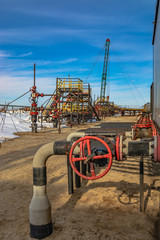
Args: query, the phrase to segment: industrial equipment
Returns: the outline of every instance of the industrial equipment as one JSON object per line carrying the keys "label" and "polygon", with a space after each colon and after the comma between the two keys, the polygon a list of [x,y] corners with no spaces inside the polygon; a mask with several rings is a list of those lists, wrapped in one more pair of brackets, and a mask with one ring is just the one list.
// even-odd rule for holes
{"label": "industrial equipment", "polygon": [[[127,131],[126,128],[127,123],[122,123],[121,129],[126,130],[122,132],[117,131],[119,128],[115,125],[107,127],[102,124],[94,128],[85,130],[86,131],[72,133],[68,136],[66,141],[50,143],[40,148],[36,154],[33,161],[33,197],[30,206],[30,231],[31,237],[41,239],[51,234],[53,229],[52,227],[51,208],[46,191],[46,162],[49,156],[54,155],[67,155],[68,181],[68,193],[73,194],[74,190],[73,182],[75,182],[75,187],[77,188],[81,186],[80,177],[89,180],[95,180],[107,174],[111,167],[113,157],[118,161],[122,161],[126,160],[128,156],[140,156],[140,180],[143,185],[142,177],[143,173],[143,156],[148,156],[154,163],[160,163],[160,96],[160,74],[159,67],[160,59],[157,57],[160,52],[159,43],[159,29],[160,25],[158,18],[160,11],[160,0],[157,0],[153,39],[154,51],[154,82],[151,89],[152,103],[151,101],[152,117],[147,112],[142,114],[137,122],[131,129]],[[102,75],[102,81],[101,98],[104,99],[105,95],[105,75]],[[75,175],[75,181],[73,181],[73,172]],[[141,185],[140,191],[143,191],[143,186]],[[106,64],[103,71],[105,74],[106,68]],[[158,228],[158,236],[160,236],[160,231]],[[107,50],[109,54],[109,42]],[[140,203],[144,200],[142,197]]]}
{"label": "industrial equipment", "polygon": [[56,89],[54,94],[51,98],[44,110],[43,113],[44,117],[50,121],[54,122],[56,126],[58,121],[63,121],[67,123],[67,125],[79,124],[82,122],[88,121],[90,118],[91,120],[94,115],[98,120],[100,120],[92,104],[92,100],[91,95],[92,92],[89,84],[84,84],[82,80],[78,78],[73,78],[70,77],[66,78],[57,78],[56,83]]}
{"label": "industrial equipment", "polygon": [[[126,160],[128,156],[148,156],[155,162],[160,162],[160,139],[159,135],[152,131],[154,125],[148,117],[148,115],[143,115],[136,124],[136,128],[145,129],[151,128],[152,135],[146,138],[145,134],[137,135],[137,140],[132,140],[132,131],[125,131],[132,126],[126,123],[115,123],[111,125],[107,122],[86,130],[72,133],[68,136],[66,141],[58,141],[47,144],[40,148],[36,154],[33,161],[33,175],[34,191],[32,200],[30,206],[30,223],[31,237],[41,239],[51,234],[52,231],[51,207],[47,197],[46,188],[46,162],[49,156],[54,155],[67,155],[68,183],[68,194],[74,194],[74,183],[76,188],[81,187],[81,178],[88,180],[95,180],[100,178],[107,174],[111,167],[113,158],[118,161],[122,161]],[[75,181],[73,181],[73,175],[75,175]]]}
{"label": "industrial equipment", "polygon": [[[106,82],[107,78],[107,71],[108,65],[109,55],[109,51],[110,41],[111,40],[107,39],[105,45],[105,53],[104,57],[103,70],[101,84],[100,99],[100,101],[105,101],[106,83],[108,82]],[[107,96],[107,101],[109,101],[109,96]]]}
{"label": "industrial equipment", "polygon": [[[104,117],[102,116],[114,115],[115,111],[114,110],[114,104],[113,102],[109,102],[109,82],[107,83],[108,70],[109,62],[109,53],[110,43],[110,39],[107,39],[105,45],[105,50],[103,66],[103,70],[101,82],[100,97],[99,96],[95,102],[95,107],[97,112],[99,116]],[[107,98],[106,95],[106,85],[107,87]]]}

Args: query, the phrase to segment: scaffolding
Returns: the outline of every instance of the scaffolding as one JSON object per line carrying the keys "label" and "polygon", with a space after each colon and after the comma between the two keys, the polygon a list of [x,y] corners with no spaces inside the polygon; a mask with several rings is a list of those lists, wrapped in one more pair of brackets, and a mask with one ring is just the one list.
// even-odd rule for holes
{"label": "scaffolding", "polygon": [[95,110],[92,105],[92,92],[89,84],[84,84],[82,80],[78,78],[72,78],[68,77],[70,78],[57,78],[56,83],[56,88],[55,93],[51,98],[46,107],[44,113],[46,117],[55,122],[56,127],[57,126],[59,121],[59,123],[64,120],[68,122],[66,123],[71,126],[74,124],[79,124],[93,118],[92,117],[96,114]]}
{"label": "scaffolding", "polygon": [[114,102],[109,102],[108,96],[102,99],[98,97],[96,101],[95,102],[95,108],[97,112],[100,117],[107,116],[112,116],[116,113],[115,112]]}

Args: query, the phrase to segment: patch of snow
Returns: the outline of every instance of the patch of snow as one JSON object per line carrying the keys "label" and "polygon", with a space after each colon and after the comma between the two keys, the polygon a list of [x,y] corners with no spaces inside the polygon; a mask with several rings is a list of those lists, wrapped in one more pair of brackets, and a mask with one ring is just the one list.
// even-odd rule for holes
{"label": "patch of snow", "polygon": [[90,119],[86,122],[91,123],[97,122],[96,121],[96,119]]}
{"label": "patch of snow", "polygon": [[[16,132],[24,132],[28,131],[31,132],[31,118],[29,112],[26,112],[22,113],[19,111],[15,111],[14,113],[10,112],[12,113],[6,112],[8,113],[0,113],[0,142],[2,142],[9,139],[18,137],[19,136],[13,134]],[[42,126],[45,127],[49,128],[53,128],[53,123],[42,122]],[[41,123],[37,121],[38,129],[41,128]],[[63,128],[68,127],[62,123],[61,128]]]}
{"label": "patch of snow", "polygon": [[60,124],[61,128],[67,128],[69,127],[65,125],[61,125]]}
{"label": "patch of snow", "polygon": [[16,113],[0,113],[0,142],[2,142],[8,139],[17,137],[19,137],[13,134],[15,132],[19,132],[30,131],[30,127],[29,129],[30,123],[30,117],[28,113],[22,113],[24,114]]}

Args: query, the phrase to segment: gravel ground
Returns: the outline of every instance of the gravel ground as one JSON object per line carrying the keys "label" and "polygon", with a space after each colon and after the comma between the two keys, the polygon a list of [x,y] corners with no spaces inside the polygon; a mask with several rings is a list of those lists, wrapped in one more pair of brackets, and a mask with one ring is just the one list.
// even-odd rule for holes
{"label": "gravel ground", "polygon": [[[156,230],[159,226],[158,218],[159,210],[160,169],[158,164],[153,164],[149,158],[144,159],[145,173],[144,171],[145,213],[140,213],[139,184],[139,157],[129,158],[123,162],[117,162],[114,160],[111,169],[107,175],[96,181],[89,181],[83,180],[81,188],[75,190],[74,194],[69,197],[67,189],[67,176],[66,157],[62,156],[53,156],[48,159],[47,166],[47,192],[52,208],[52,218],[54,226],[53,234],[45,239],[67,240],[80,239],[95,240],[99,239],[118,240],[149,240],[158,239],[156,236]],[[6,240],[10,239],[17,240],[27,240],[31,239],[29,233],[29,206],[32,196],[32,161],[35,154],[39,147],[46,143],[56,140],[65,140],[69,133],[79,130],[81,128],[90,127],[98,123],[84,125],[72,128],[74,129],[66,128],[62,129],[62,133],[58,135],[57,130],[51,129],[44,130],[36,134],[28,133],[21,133],[19,138],[12,139],[2,143],[0,151],[0,240]],[[115,117],[111,118],[107,118],[103,121],[124,122],[135,121],[135,117]]]}

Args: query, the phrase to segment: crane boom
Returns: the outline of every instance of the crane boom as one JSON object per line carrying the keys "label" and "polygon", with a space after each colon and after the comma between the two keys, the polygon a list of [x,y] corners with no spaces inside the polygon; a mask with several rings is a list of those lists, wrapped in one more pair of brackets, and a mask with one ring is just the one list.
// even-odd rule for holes
{"label": "crane boom", "polygon": [[[107,75],[107,69],[108,65],[109,53],[110,40],[108,39],[107,38],[105,45],[105,52],[104,59],[103,70],[101,84],[100,98],[103,102],[105,99],[106,83]],[[106,97],[109,98],[109,97],[110,96]]]}

